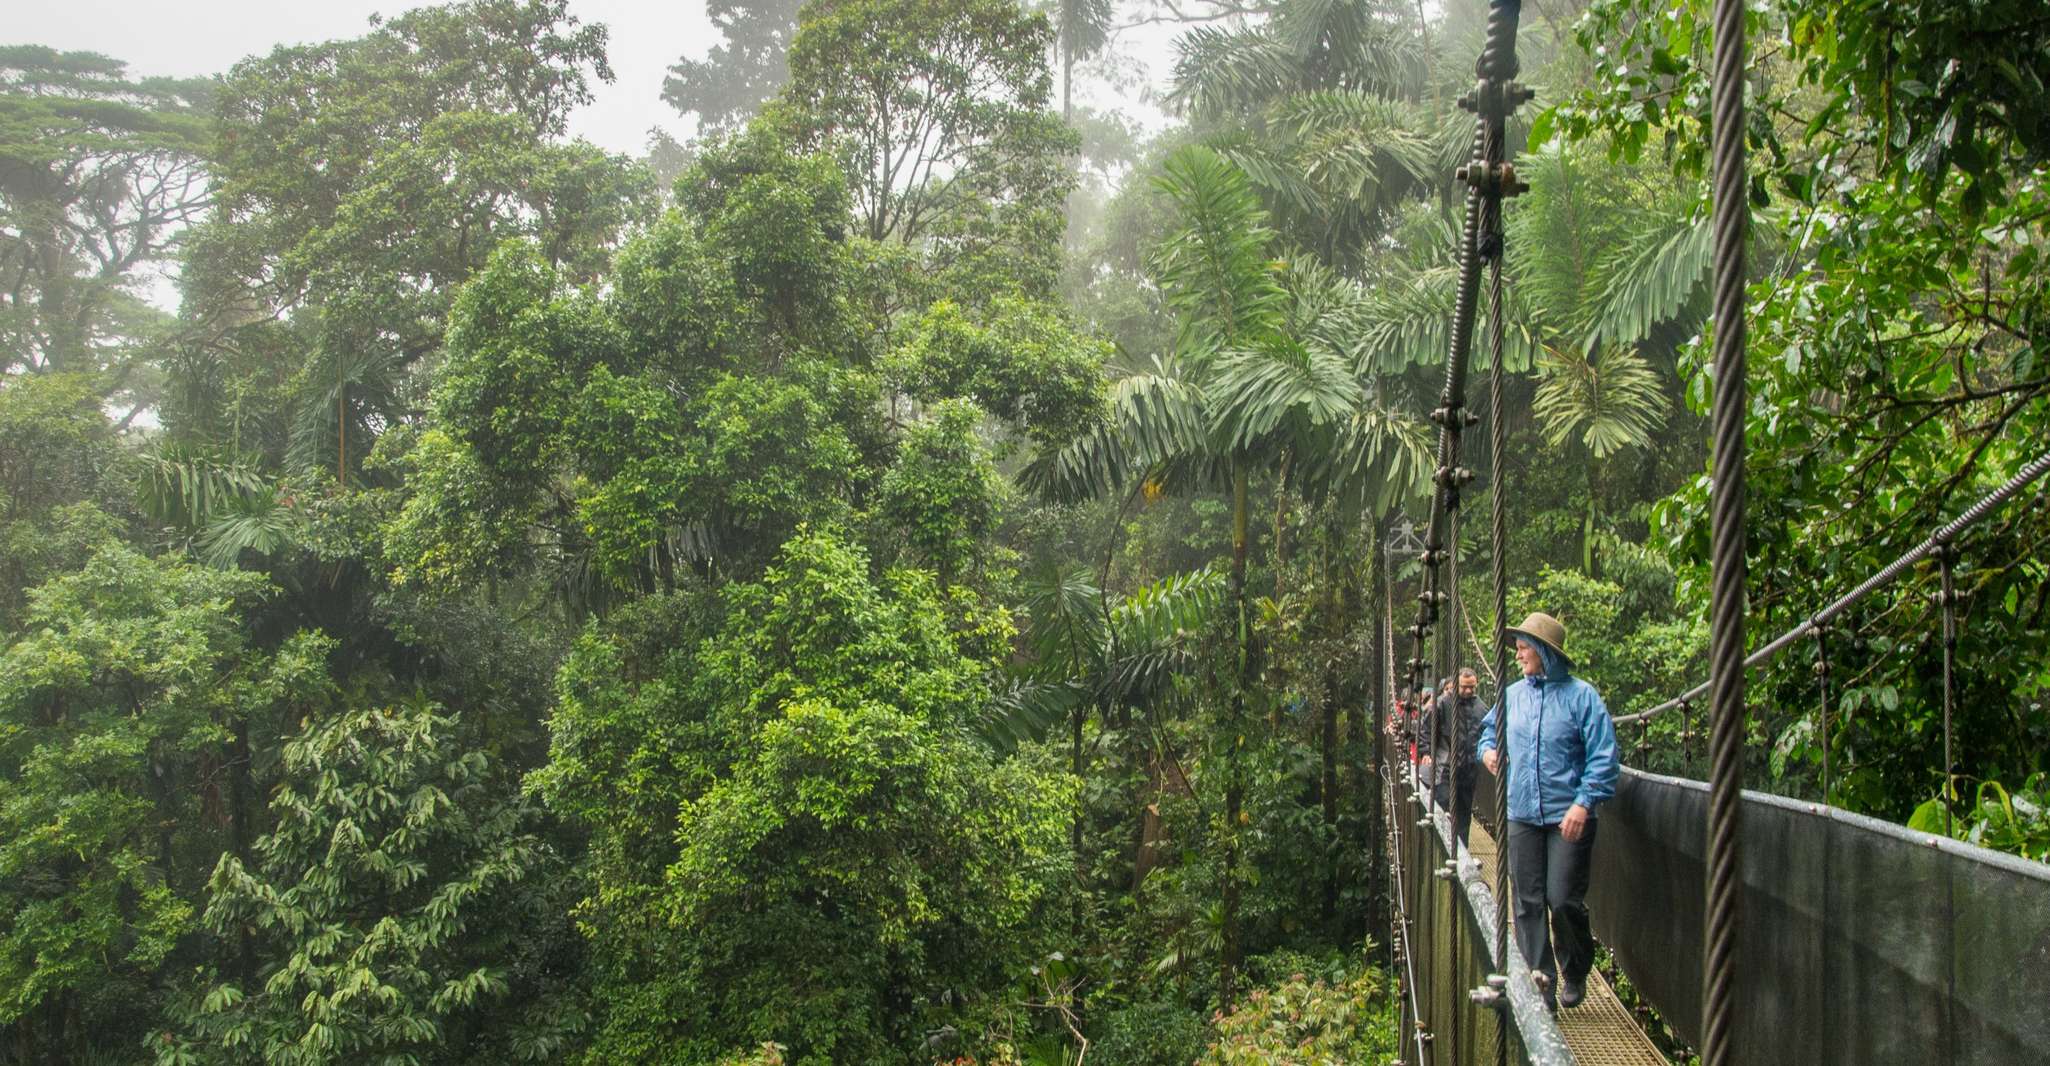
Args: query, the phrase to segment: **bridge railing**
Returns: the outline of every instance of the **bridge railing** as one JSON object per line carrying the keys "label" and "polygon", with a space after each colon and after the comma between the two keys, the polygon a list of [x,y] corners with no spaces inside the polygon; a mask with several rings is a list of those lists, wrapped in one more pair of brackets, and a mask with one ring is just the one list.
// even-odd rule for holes
{"label": "bridge railing", "polygon": [[[2024,1064],[2042,1062],[2050,1041],[2050,1014],[2042,999],[2050,983],[2050,866],[1815,803],[1746,790],[1739,809],[1748,846],[1742,861],[1737,1009],[1746,1022],[1734,1035],[1736,1060],[1751,1065],[1863,1062]],[[1700,1037],[1707,784],[1625,768],[1614,799],[1602,807],[1588,902],[1596,935],[1641,996],[1681,1041],[1694,1045]],[[1489,811],[1495,781],[1482,773],[1476,789],[1476,809]]]}
{"label": "bridge railing", "polygon": [[[1818,804],[1747,791],[1742,796],[1741,927],[1734,1008],[1746,1022],[1734,1033],[1734,1059],[1749,1064],[1840,1062],[2039,1063],[2050,1046],[2050,1013],[2042,997],[2050,975],[2050,867]],[[1707,786],[1701,782],[1625,770],[1615,800],[1603,808],[1589,901],[1595,931],[1633,983],[1683,1040],[1700,1040],[1702,919]]]}

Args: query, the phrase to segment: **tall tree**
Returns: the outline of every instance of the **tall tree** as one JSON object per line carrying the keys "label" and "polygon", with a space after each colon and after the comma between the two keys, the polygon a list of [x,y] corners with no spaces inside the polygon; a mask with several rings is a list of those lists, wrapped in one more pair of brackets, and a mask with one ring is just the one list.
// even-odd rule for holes
{"label": "tall tree", "polygon": [[582,278],[602,264],[620,227],[638,215],[650,189],[644,169],[582,143],[561,144],[570,110],[589,99],[589,78],[609,79],[602,27],[579,27],[562,0],[474,0],[460,5],[411,12],[359,39],[285,48],[238,65],[221,85],[213,150],[217,208],[194,242],[185,273],[189,351],[194,364],[234,367],[236,351],[270,343],[256,323],[287,320],[294,464],[352,478],[380,429],[411,418],[410,368],[441,343],[454,290],[507,238],[531,238],[550,261]]}
{"label": "tall tree", "polygon": [[0,47],[0,351],[0,370],[114,371],[101,384],[108,391],[133,383],[138,343],[151,335],[163,315],[149,307],[146,268],[174,259],[184,230],[208,207],[210,189],[202,163],[214,85],[207,80],[132,79],[122,62],[92,53],[59,51],[39,46]]}
{"label": "tall tree", "polygon": [[1171,100],[1206,133],[1206,141],[1248,173],[1283,236],[1350,275],[1359,275],[1377,240],[1403,204],[1429,196],[1456,154],[1466,149],[1464,116],[1424,97],[1432,82],[1427,41],[1409,19],[1393,16],[1385,0],[1310,0],[1279,5],[1268,19],[1238,27],[1197,26],[1180,39]]}
{"label": "tall tree", "polygon": [[956,290],[979,286],[987,296],[1013,291],[1050,297],[1058,272],[1063,203],[1075,180],[1065,161],[1076,141],[1051,108],[1051,79],[1045,63],[1054,38],[1045,17],[1023,14],[1012,0],[817,0],[805,8],[790,58],[792,76],[780,115],[803,145],[831,149],[845,170],[862,232],[868,239],[910,245],[929,274],[954,274]]}
{"label": "tall tree", "polygon": [[30,1061],[65,1061],[118,1031],[134,1046],[154,1017],[171,963],[191,964],[203,871],[221,852],[245,852],[255,839],[254,745],[285,721],[316,709],[328,695],[327,639],[303,633],[272,653],[249,640],[249,614],[276,590],[258,575],[152,560],[117,545],[105,545],[81,570],[46,583],[34,600],[27,633],[0,653],[0,888],[0,1019]]}
{"label": "tall tree", "polygon": [[[711,1063],[730,1050],[776,1040],[799,1062],[889,1062],[934,1024],[950,1024],[963,1006],[986,1002],[1047,948],[1043,910],[1064,882],[1061,836],[1074,784],[1025,760],[999,760],[975,735],[990,708],[992,667],[1008,650],[1008,625],[999,617],[957,629],[929,577],[896,569],[874,577],[867,555],[833,534],[806,531],[790,539],[760,581],[644,599],[586,635],[563,670],[550,764],[529,780],[551,807],[593,833],[585,914],[606,1009],[593,1058]],[[995,642],[976,634],[983,625],[1000,629]]]}
{"label": "tall tree", "polygon": [[706,16],[725,39],[711,47],[703,59],[682,58],[670,68],[662,89],[662,98],[682,114],[698,116],[701,131],[733,130],[751,118],[789,79],[788,51],[796,31],[801,0],[714,0],[706,5]]}
{"label": "tall tree", "polygon": [[244,974],[209,967],[179,1032],[157,1043],[160,1065],[299,1062],[310,1066],[359,1062],[458,1061],[481,1051],[532,1058],[547,1038],[548,1003],[520,1002],[514,1024],[489,1012],[513,991],[510,973],[520,937],[533,935],[518,896],[524,881],[561,873],[530,827],[531,807],[509,794],[489,756],[466,743],[453,718],[418,703],[321,716],[283,747],[281,777],[270,801],[273,826],[246,855],[222,854],[208,882],[203,924],[223,940],[246,938],[259,965]]}

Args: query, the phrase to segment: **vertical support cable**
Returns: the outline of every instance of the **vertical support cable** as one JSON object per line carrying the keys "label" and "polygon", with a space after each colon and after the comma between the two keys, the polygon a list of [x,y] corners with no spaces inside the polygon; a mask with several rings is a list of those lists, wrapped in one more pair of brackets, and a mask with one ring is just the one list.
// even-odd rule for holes
{"label": "vertical support cable", "polygon": [[[1456,772],[1461,749],[1464,720],[1457,707],[1455,672],[1462,629],[1463,604],[1458,581],[1458,536],[1460,514],[1456,497],[1446,519],[1451,546],[1445,566],[1448,590],[1447,615],[1439,637],[1440,679],[1455,678],[1450,694],[1441,688],[1435,706],[1439,729],[1449,738],[1444,758],[1434,763],[1433,803],[1439,793],[1456,803]],[[1449,929],[1449,972],[1434,978],[1434,1005],[1439,987],[1451,991],[1457,974],[1462,948],[1462,926],[1455,905]],[[1463,1062],[1461,1047],[1461,1012],[1455,995],[1450,998],[1450,1017],[1439,1025],[1449,1040],[1445,1060],[1456,1063]],[[1436,915],[1436,898],[1443,882],[1433,877],[1431,911]],[[1456,837],[1446,850],[1456,866],[1458,845]],[[1441,794],[1434,784],[1441,779],[1448,783]],[[1437,836],[1435,817],[1431,835]]]}
{"label": "vertical support cable", "polygon": [[1745,0],[1714,0],[1712,120],[1714,267],[1714,368],[1711,542],[1711,723],[1702,1061],[1704,1066],[1732,1066],[1734,1044],[1732,998],[1738,925],[1739,831],[1743,740],[1745,732],[1745,496],[1746,330],[1745,317],[1747,200],[1748,184],[1744,135]]}
{"label": "vertical support cable", "polygon": [[[1508,736],[1505,692],[1509,682],[1507,644],[1502,638],[1506,625],[1506,499],[1505,495],[1506,425],[1503,408],[1505,327],[1503,301],[1502,256],[1499,250],[1490,265],[1490,323],[1492,362],[1489,379],[1490,441],[1490,512],[1492,640],[1498,762],[1494,812],[1496,843],[1494,956],[1503,973],[1507,973],[1507,812]],[[1508,1026],[1506,1018],[1496,1019],[1496,1066],[1506,1066],[1508,1059]]]}
{"label": "vertical support cable", "polygon": [[1691,702],[1683,699],[1678,703],[1681,717],[1680,741],[1682,776],[1690,776],[1695,772],[1691,741],[1693,736],[1692,709]]}
{"label": "vertical support cable", "polygon": [[1946,836],[1952,836],[1952,804],[1955,794],[1955,764],[1953,752],[1954,678],[1956,652],[1958,641],[1956,610],[1957,597],[1954,578],[1956,551],[1953,545],[1946,542],[1937,555],[1941,574],[1941,603],[1943,615],[1943,768],[1942,803]]}
{"label": "vertical support cable", "polygon": [[1830,801],[1832,772],[1831,759],[1833,740],[1831,725],[1828,677],[1830,670],[1827,649],[1827,625],[1816,625],[1814,632],[1816,643],[1816,661],[1813,669],[1817,680],[1819,707],[1819,731],[1822,749],[1822,777],[1821,784],[1822,802],[1827,805]]}

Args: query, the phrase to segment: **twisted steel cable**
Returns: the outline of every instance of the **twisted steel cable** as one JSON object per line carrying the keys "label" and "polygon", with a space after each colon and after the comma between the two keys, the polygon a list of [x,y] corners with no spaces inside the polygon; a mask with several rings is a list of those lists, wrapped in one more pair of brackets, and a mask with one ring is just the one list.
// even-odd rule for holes
{"label": "twisted steel cable", "polygon": [[1946,544],[1938,556],[1941,575],[1940,597],[1943,619],[1942,635],[1943,647],[1943,748],[1944,770],[1943,803],[1945,835],[1950,837],[1952,829],[1951,801],[1953,796],[1955,762],[1953,752],[1954,675],[1958,635],[1956,605],[1958,601],[1954,574],[1956,553],[1953,545]]}
{"label": "twisted steel cable", "polygon": [[[1850,591],[1751,654],[1743,661],[1746,668],[1760,665],[1827,624],[1854,605],[1895,580],[1926,559],[1932,557],[2025,488],[2050,473],[2050,451],[2031,461],[2003,484],[1979,500],[1937,531]],[[1642,712],[1614,719],[1618,726],[1639,723],[1698,699],[1710,690],[1706,682],[1673,699]]]}
{"label": "twisted steel cable", "polygon": [[1827,804],[1830,796],[1832,735],[1831,731],[1830,700],[1828,683],[1829,667],[1827,640],[1827,626],[1815,629],[1816,652],[1815,675],[1817,679],[1822,753],[1822,801]]}
{"label": "twisted steel cable", "polygon": [[[1499,251],[1490,266],[1490,323],[1492,358],[1489,380],[1491,498],[1490,502],[1491,574],[1494,660],[1492,664],[1497,712],[1498,785],[1495,789],[1494,830],[1503,841],[1507,838],[1507,728],[1502,716],[1508,668],[1507,644],[1501,639],[1506,620],[1506,503],[1503,474],[1506,455],[1506,425],[1503,410],[1505,332],[1502,271],[1503,253]],[[1507,972],[1507,866],[1505,848],[1498,842],[1494,886],[1496,909],[1494,956]],[[1505,1066],[1508,1060],[1508,1025],[1496,1025],[1496,1063]]]}
{"label": "twisted steel cable", "polygon": [[[1437,469],[1425,544],[1424,574],[1409,666],[1409,694],[1417,693],[1422,671],[1431,665],[1428,639],[1442,621],[1436,657],[1443,673],[1450,674],[1460,605],[1456,579],[1457,518],[1462,486],[1471,475],[1459,466],[1465,415],[1467,373],[1483,257],[1496,258],[1491,286],[1496,359],[1492,394],[1499,409],[1502,337],[1499,256],[1499,207],[1509,175],[1503,166],[1506,116],[1522,99],[1510,84],[1517,71],[1515,44],[1522,0],[1491,0],[1483,50],[1476,64],[1477,86],[1470,102],[1477,119],[1468,166],[1459,176],[1467,186],[1456,295],[1444,384],[1434,419],[1440,426]],[[1495,542],[1496,626],[1501,626],[1503,583],[1500,543],[1505,539],[1498,492],[1491,533]],[[1417,1022],[1416,1048],[1420,1064],[1429,1054],[1425,1023],[1413,992],[1405,998]],[[1409,911],[1407,887],[1416,889],[1418,907],[1429,889],[1411,865],[1406,880],[1398,876],[1398,893]],[[1458,1055],[1459,1020],[1455,1009],[1452,1053]],[[1494,441],[1498,480],[1503,443]],[[1410,959],[1403,975],[1415,981],[1415,961]],[[1496,937],[1499,952],[1507,935],[1498,922]],[[1456,758],[1459,727],[1455,724],[1451,757]],[[1498,648],[1497,679],[1505,671]],[[1429,810],[1421,795],[1414,795],[1420,810]],[[1406,938],[1408,914],[1398,925]],[[1415,832],[1402,834],[1415,842]]]}
{"label": "twisted steel cable", "polygon": [[1746,404],[1745,241],[1748,217],[1743,88],[1744,0],[1716,0],[1714,7],[1712,118],[1715,343],[1712,454],[1710,673],[1712,727],[1708,827],[1702,1058],[1703,1066],[1730,1066],[1734,1043],[1732,1005],[1738,916],[1739,834],[1745,704],[1745,585],[1746,573],[1744,443]]}

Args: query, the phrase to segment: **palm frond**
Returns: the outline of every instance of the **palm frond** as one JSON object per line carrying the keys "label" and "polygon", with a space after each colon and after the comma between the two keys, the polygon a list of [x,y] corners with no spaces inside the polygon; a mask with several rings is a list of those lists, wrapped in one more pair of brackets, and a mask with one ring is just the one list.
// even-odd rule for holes
{"label": "palm frond", "polygon": [[972,727],[974,733],[997,754],[1008,753],[1022,743],[1042,738],[1090,695],[1086,687],[1071,680],[1048,681],[1011,678],[996,694]]}
{"label": "palm frond", "polygon": [[197,531],[236,504],[251,499],[264,490],[265,480],[251,461],[237,457],[223,457],[204,450],[169,443],[137,456],[137,499],[144,513],[160,524],[188,531]]}
{"label": "palm frond", "polygon": [[1684,313],[1705,314],[1705,292],[1713,251],[1712,228],[1708,217],[1676,203],[1668,211],[1646,213],[1633,233],[1597,262],[1593,283],[1597,293],[1592,331],[1584,340],[1590,351],[1602,345],[1631,345],[1649,337],[1657,326],[1681,317]]}
{"label": "palm frond", "polygon": [[1139,649],[1154,647],[1201,632],[1208,625],[1223,602],[1226,589],[1225,573],[1207,566],[1202,569],[1161,579],[1135,590],[1111,611],[1110,624],[1122,649]]}
{"label": "palm frond", "polygon": [[1328,206],[1326,191],[1308,175],[1294,145],[1265,137],[1255,137],[1242,130],[1232,130],[1209,138],[1204,143],[1242,171],[1269,203],[1284,212],[1299,216],[1314,216]]}
{"label": "palm frond", "polygon": [[1101,497],[1150,472],[1203,450],[1208,422],[1202,390],[1182,378],[1176,364],[1155,359],[1152,372],[1127,375],[1112,384],[1108,414],[1103,421],[1059,449],[1039,452],[1019,474],[1020,484],[1035,495],[1059,502],[1074,502]]}
{"label": "palm frond", "polygon": [[1389,188],[1391,192],[1404,192],[1435,177],[1436,163],[1429,133],[1418,130],[1419,118],[1413,109],[1397,101],[1361,90],[1328,90],[1296,94],[1277,102],[1271,113],[1276,125],[1302,147],[1301,157],[1310,178],[1357,201],[1381,198],[1368,196],[1369,189]]}
{"label": "palm frond", "polygon": [[1434,427],[1410,413],[1374,404],[1363,404],[1343,423],[1335,427],[1330,443],[1312,452],[1299,477],[1307,495],[1331,499],[1343,510],[1367,510],[1375,514],[1388,514],[1408,502],[1425,496],[1435,464]]}
{"label": "palm frond", "polygon": [[236,568],[245,552],[271,557],[303,540],[307,526],[305,517],[277,497],[274,490],[267,488],[248,499],[239,502],[209,522],[196,545],[201,560],[210,566],[222,569]]}
{"label": "palm frond", "polygon": [[1036,571],[1026,578],[1025,601],[1028,616],[1027,643],[1034,651],[1036,670],[1062,678],[1090,672],[1104,653],[1107,626],[1102,595],[1088,566],[1070,565],[1049,567]]}
{"label": "palm frond", "polygon": [[1617,346],[1604,346],[1586,359],[1548,348],[1539,365],[1545,376],[1534,397],[1533,408],[1543,427],[1547,442],[1556,447],[1577,436],[1598,461],[1626,447],[1647,446],[1666,417],[1666,400],[1652,368],[1636,351]]}
{"label": "palm frond", "polygon": [[1053,13],[1058,44],[1062,55],[1078,59],[1095,55],[1108,44],[1114,11],[1111,0],[1058,0]]}
{"label": "palm frond", "polygon": [[1266,252],[1273,238],[1265,213],[1244,172],[1217,152],[1196,144],[1179,149],[1164,164],[1165,174],[1155,181],[1177,207],[1182,226],[1162,244],[1153,264],[1169,306],[1175,310],[1182,330],[1177,352],[1200,372],[1205,361],[1224,347],[1242,345],[1273,331],[1287,304]]}
{"label": "palm frond", "polygon": [[1116,657],[1109,663],[1103,680],[1112,699],[1129,706],[1148,707],[1170,688],[1175,677],[1193,667],[1196,637],[1210,626],[1225,602],[1226,582],[1223,571],[1208,568],[1172,576],[1141,587],[1123,600],[1111,613],[1111,631],[1115,636]]}
{"label": "palm frond", "polygon": [[[1361,377],[1400,373],[1412,367],[1442,365],[1449,350],[1457,280],[1456,268],[1448,265],[1427,267],[1408,274],[1390,277],[1368,290],[1366,298],[1347,310],[1344,325],[1351,339],[1346,350]],[[1540,346],[1538,331],[1517,277],[1510,275],[1505,284],[1504,368],[1515,374],[1534,366]],[[1478,370],[1493,366],[1484,296],[1475,324],[1470,357]]]}
{"label": "palm frond", "polygon": [[1168,101],[1173,108],[1200,119],[1248,113],[1292,86],[1299,70],[1299,59],[1287,44],[1257,29],[1226,29],[1204,26],[1191,29],[1176,42],[1177,54]]}
{"label": "palm frond", "polygon": [[286,457],[291,468],[340,474],[357,465],[374,442],[376,429],[400,410],[399,389],[404,367],[398,354],[374,344],[325,346],[308,369],[297,400]]}
{"label": "palm frond", "polygon": [[1226,353],[1205,390],[1220,442],[1231,452],[1245,452],[1289,423],[1306,430],[1343,420],[1365,399],[1348,361],[1336,353],[1278,338],[1256,348]]}

